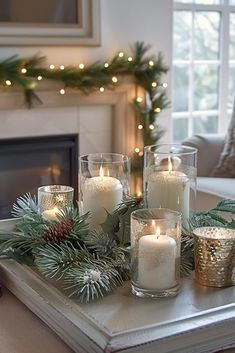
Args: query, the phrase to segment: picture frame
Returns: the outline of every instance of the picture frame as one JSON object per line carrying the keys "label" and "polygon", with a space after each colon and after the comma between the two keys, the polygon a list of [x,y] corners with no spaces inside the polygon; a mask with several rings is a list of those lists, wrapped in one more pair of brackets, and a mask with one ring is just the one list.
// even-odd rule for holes
{"label": "picture frame", "polygon": [[75,45],[86,46],[100,46],[100,0],[76,0],[78,12],[77,17],[77,24],[51,23],[47,24],[37,23],[4,22],[0,22],[0,46],[6,46],[12,45],[17,46],[51,46],[62,45],[71,46]]}

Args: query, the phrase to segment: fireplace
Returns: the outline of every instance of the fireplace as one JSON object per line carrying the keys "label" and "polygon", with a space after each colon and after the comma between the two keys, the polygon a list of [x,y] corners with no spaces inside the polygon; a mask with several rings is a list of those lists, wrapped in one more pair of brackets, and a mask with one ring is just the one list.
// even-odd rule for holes
{"label": "fireplace", "polygon": [[75,198],[78,193],[78,135],[72,134],[67,135],[39,136],[27,138],[18,138],[4,139],[0,140],[0,219],[11,217],[12,204],[16,201],[16,198],[25,193],[29,192],[35,195],[38,187],[42,185],[58,184],[63,185],[69,185],[75,188]]}

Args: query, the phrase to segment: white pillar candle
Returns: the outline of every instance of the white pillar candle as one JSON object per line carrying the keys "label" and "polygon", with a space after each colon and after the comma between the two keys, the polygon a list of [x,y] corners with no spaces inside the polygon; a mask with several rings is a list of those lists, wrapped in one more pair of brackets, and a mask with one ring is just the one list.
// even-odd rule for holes
{"label": "white pillar candle", "polygon": [[105,221],[107,215],[106,211],[113,212],[116,208],[122,201],[123,197],[123,187],[120,181],[116,178],[108,176],[104,176],[101,167],[100,176],[90,178],[86,180],[84,184],[83,195],[83,213],[90,212],[91,216],[89,221],[91,229],[98,229],[101,223]]}
{"label": "white pillar candle", "polygon": [[150,174],[148,178],[148,187],[147,196],[148,208],[166,208],[177,211],[182,213],[182,217],[183,223],[186,227],[189,214],[190,192],[190,185],[188,177],[184,173],[177,171],[161,171]]}
{"label": "white pillar candle", "polygon": [[54,221],[58,220],[59,209],[56,207],[52,208],[54,209],[49,209],[42,212],[42,217],[46,220],[50,221]]}
{"label": "white pillar candle", "polygon": [[166,235],[160,235],[153,234],[142,236],[139,240],[139,251],[138,274],[138,284],[141,288],[145,289],[149,289],[162,290],[171,288],[175,286],[176,282],[175,274],[176,258],[176,241],[172,238]]}

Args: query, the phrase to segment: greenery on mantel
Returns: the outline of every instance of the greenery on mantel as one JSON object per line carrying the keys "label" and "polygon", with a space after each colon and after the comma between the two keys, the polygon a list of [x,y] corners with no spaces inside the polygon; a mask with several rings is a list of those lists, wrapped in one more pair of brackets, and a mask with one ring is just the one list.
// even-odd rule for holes
{"label": "greenery on mantel", "polygon": [[[157,123],[157,117],[162,110],[166,108],[169,104],[166,93],[167,84],[162,81],[162,76],[167,73],[168,67],[164,64],[161,52],[157,56],[148,54],[150,47],[142,42],[136,42],[130,49],[130,53],[119,52],[108,60],[96,62],[90,65],[86,65],[82,63],[76,66],[62,66],[56,67],[52,64],[48,66],[46,64],[46,58],[36,55],[30,58],[21,58],[14,56],[0,62],[0,86],[9,90],[15,87],[21,88],[24,93],[26,105],[31,108],[35,103],[43,103],[38,96],[36,91],[41,82],[47,80],[61,82],[61,88],[57,94],[66,94],[67,89],[74,89],[83,94],[88,94],[97,91],[101,94],[107,89],[115,89],[123,80],[127,76],[131,76],[136,87],[136,95],[133,104],[136,114],[136,138],[137,144],[134,151],[134,168],[140,169],[142,166],[143,150],[143,146],[157,143],[164,132]],[[141,93],[138,94],[138,87],[140,87]]]}
{"label": "greenery on mantel", "polygon": [[[123,203],[111,214],[107,213],[106,221],[102,224],[99,232],[89,230],[88,223],[88,214],[79,215],[77,209],[65,209],[60,211],[60,215],[56,221],[45,220],[40,213],[36,198],[26,194],[18,199],[13,208],[13,215],[21,218],[16,224],[16,228],[14,232],[4,231],[0,232],[0,258],[11,258],[36,268],[45,277],[59,281],[68,295],[76,297],[81,302],[86,302],[102,297],[130,278],[130,215],[132,211],[143,207],[142,198],[129,198]],[[235,219],[226,219],[219,213],[226,212],[235,216],[235,200],[224,200],[218,204],[216,208],[209,211],[195,214],[189,221],[189,229],[183,231],[181,246],[181,268],[182,276],[190,273],[194,266],[194,250],[192,234],[192,229],[204,226],[217,226],[235,228]]]}

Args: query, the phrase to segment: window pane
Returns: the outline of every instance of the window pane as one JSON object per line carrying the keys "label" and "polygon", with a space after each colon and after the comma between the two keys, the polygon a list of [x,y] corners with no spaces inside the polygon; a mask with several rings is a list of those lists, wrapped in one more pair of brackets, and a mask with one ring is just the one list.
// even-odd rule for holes
{"label": "window pane", "polygon": [[173,121],[173,137],[174,143],[180,142],[185,139],[188,135],[188,118],[174,118]]}
{"label": "window pane", "polygon": [[231,5],[235,5],[235,0],[230,0],[229,3]]}
{"label": "window pane", "polygon": [[198,4],[214,5],[217,5],[222,3],[222,0],[195,0],[195,3]]}
{"label": "window pane", "polygon": [[177,112],[181,112],[188,111],[188,105],[189,83],[189,70],[187,65],[175,65],[173,69],[173,78],[174,76],[173,85],[173,111]]}
{"label": "window pane", "polygon": [[230,44],[229,53],[230,59],[235,59],[235,13],[231,13],[230,16]]}
{"label": "window pane", "polygon": [[208,59],[218,59],[219,55],[219,42],[220,20],[220,16],[218,12],[196,12],[194,19],[194,31],[195,35],[194,42],[194,55],[195,59],[199,59],[203,60]]}
{"label": "window pane", "polygon": [[178,3],[176,2],[181,3],[194,3],[194,0],[174,0],[175,3]]}
{"label": "window pane", "polygon": [[233,106],[233,104],[235,96],[235,65],[231,65],[229,71],[230,71],[229,80],[229,97],[228,108],[232,108]]}
{"label": "window pane", "polygon": [[204,116],[200,117],[195,117],[193,120],[193,130],[194,134],[209,133],[215,133],[217,132],[218,124],[218,116]]}
{"label": "window pane", "polygon": [[192,20],[192,16],[191,12],[185,11],[175,11],[174,14],[174,27],[173,32],[174,34],[173,39],[173,43],[174,59],[189,59],[190,55],[190,48],[191,32]]}
{"label": "window pane", "polygon": [[218,80],[219,72],[218,65],[198,65],[194,73],[195,82],[194,83],[194,110],[207,110],[218,109]]}

